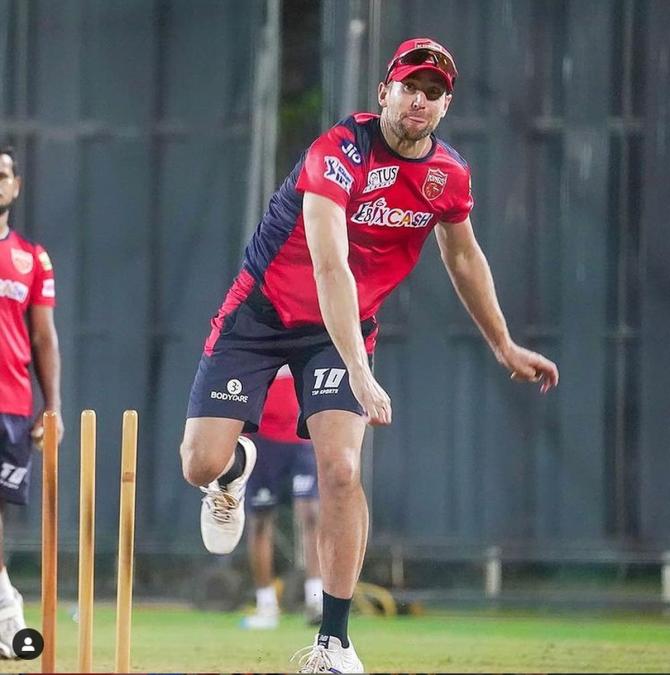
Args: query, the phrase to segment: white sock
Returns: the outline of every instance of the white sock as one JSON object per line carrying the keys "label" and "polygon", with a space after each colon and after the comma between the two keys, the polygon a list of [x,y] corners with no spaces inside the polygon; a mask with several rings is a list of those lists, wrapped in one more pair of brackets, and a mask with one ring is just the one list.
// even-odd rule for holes
{"label": "white sock", "polygon": [[257,609],[261,611],[278,611],[278,604],[275,587],[272,585],[265,587],[256,589],[256,599]]}
{"label": "white sock", "polygon": [[0,572],[0,598],[13,598],[13,594],[14,594],[12,585],[8,575],[6,565]]}
{"label": "white sock", "polygon": [[322,596],[323,590],[322,579],[319,577],[306,578],[304,585],[305,599],[305,604],[309,606],[320,606],[322,602]]}

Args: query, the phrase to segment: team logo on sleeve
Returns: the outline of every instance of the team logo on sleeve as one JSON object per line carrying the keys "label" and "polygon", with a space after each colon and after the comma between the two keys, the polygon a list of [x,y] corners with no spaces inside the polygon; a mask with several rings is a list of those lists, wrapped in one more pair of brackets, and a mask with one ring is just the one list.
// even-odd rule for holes
{"label": "team logo on sleeve", "polygon": [[41,251],[38,256],[40,262],[44,271],[47,272],[52,270],[53,268],[49,255],[46,251]]}
{"label": "team logo on sleeve", "polygon": [[344,155],[350,159],[355,165],[360,165],[362,161],[361,155],[356,145],[350,141],[343,141],[340,147]]}
{"label": "team logo on sleeve", "polygon": [[11,257],[15,268],[22,274],[27,274],[31,272],[33,268],[33,257],[31,253],[21,249],[11,248]]}
{"label": "team logo on sleeve", "polygon": [[422,192],[427,199],[433,200],[439,197],[443,192],[449,175],[436,168],[430,168],[427,174],[422,187]]}
{"label": "team logo on sleeve", "polygon": [[343,189],[349,194],[350,194],[353,183],[353,178],[337,157],[329,156],[325,156],[324,159],[326,165],[326,169],[323,176]]}
{"label": "team logo on sleeve", "polygon": [[367,193],[376,190],[392,186],[396,181],[399,169],[399,166],[387,166],[371,170],[368,174],[367,179],[367,184],[362,193]]}

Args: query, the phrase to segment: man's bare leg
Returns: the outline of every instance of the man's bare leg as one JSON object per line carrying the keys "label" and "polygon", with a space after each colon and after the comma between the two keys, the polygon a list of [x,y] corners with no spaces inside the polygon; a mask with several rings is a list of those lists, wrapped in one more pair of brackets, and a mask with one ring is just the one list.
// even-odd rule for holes
{"label": "man's bare leg", "polygon": [[232,552],[239,542],[243,532],[245,520],[244,503],[246,484],[256,462],[256,449],[253,441],[240,436],[243,426],[243,421],[223,418],[187,418],[183,440],[180,450],[184,477],[192,484],[201,488],[205,495],[202,501],[200,523],[203,542],[209,552],[220,555]]}
{"label": "man's bare leg", "polygon": [[348,646],[347,626],[349,608],[366,548],[368,528],[368,509],[360,478],[360,456],[366,423],[362,417],[352,412],[332,410],[313,414],[307,422],[316,453],[320,496],[320,510],[318,542],[318,553],[324,589],[324,611],[320,633],[338,637],[344,647]]}
{"label": "man's bare leg", "polygon": [[234,460],[234,452],[243,427],[243,421],[224,418],[201,417],[186,419],[184,436],[180,449],[183,473],[186,480],[194,486],[205,486],[219,477],[231,468]]}

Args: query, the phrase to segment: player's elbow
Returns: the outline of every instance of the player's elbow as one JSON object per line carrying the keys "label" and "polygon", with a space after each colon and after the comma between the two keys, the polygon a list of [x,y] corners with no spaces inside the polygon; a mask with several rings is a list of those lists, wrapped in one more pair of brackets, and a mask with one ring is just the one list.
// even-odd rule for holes
{"label": "player's elbow", "polygon": [[480,265],[483,254],[476,249],[463,250],[447,252],[442,254],[443,261],[452,276],[461,279],[467,278],[472,275],[474,270]]}
{"label": "player's elbow", "polygon": [[345,264],[335,256],[313,257],[313,274],[316,280],[331,278],[343,273],[345,269]]}
{"label": "player's elbow", "polygon": [[33,331],[31,335],[31,348],[34,353],[57,353],[59,348],[58,338],[55,331]]}

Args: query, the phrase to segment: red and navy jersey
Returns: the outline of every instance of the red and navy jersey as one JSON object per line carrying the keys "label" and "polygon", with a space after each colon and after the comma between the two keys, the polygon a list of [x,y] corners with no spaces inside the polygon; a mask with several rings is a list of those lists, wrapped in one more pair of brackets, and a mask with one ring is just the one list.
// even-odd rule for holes
{"label": "red and navy jersey", "polygon": [[361,321],[373,317],[386,297],[415,267],[425,240],[438,222],[462,223],[472,210],[469,167],[463,158],[447,144],[432,135],[432,147],[427,156],[416,160],[402,157],[389,147],[381,133],[379,115],[358,113],[341,122],[316,139],[270,201],[269,207],[247,247],[243,267],[213,322],[208,346],[215,341],[227,315],[252,294],[260,292],[286,328],[322,323],[311,259],[306,240],[302,208],[303,194],[309,192],[327,197],[345,209],[349,243],[349,265],[356,281]]}
{"label": "red and navy jersey", "polygon": [[28,307],[34,305],[55,306],[55,294],[53,268],[47,252],[39,245],[29,241],[10,229],[8,235],[0,240],[0,412],[21,415],[32,415],[32,396],[30,375],[28,369],[31,359],[31,347],[25,317]]}

